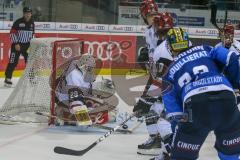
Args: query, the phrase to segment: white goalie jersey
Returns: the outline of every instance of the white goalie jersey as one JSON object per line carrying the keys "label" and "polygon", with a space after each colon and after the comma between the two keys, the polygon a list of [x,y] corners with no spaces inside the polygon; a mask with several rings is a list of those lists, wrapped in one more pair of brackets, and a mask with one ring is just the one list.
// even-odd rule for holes
{"label": "white goalie jersey", "polygon": [[73,88],[77,88],[81,91],[83,95],[87,96],[90,94],[91,88],[91,83],[87,82],[84,81],[83,73],[76,67],[77,65],[77,60],[73,60],[66,70],[59,79],[59,81],[56,88],[56,97],[57,97],[59,101],[63,102],[67,105],[69,105],[69,89]]}

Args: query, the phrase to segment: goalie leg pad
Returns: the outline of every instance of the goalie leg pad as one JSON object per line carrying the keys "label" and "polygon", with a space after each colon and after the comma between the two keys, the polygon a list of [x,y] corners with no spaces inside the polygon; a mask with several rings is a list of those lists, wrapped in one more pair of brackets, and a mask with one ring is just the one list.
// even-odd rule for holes
{"label": "goalie leg pad", "polygon": [[75,115],[78,125],[91,125],[92,123],[90,116],[89,116],[87,107],[84,105],[80,106],[78,106],[74,107],[70,110],[72,114],[73,113]]}
{"label": "goalie leg pad", "polygon": [[177,125],[176,128],[175,132],[173,136],[172,147],[172,151],[171,158],[174,159],[194,160],[198,158],[200,149],[209,132],[209,130],[202,130],[194,128],[191,123],[180,123],[178,127]]}

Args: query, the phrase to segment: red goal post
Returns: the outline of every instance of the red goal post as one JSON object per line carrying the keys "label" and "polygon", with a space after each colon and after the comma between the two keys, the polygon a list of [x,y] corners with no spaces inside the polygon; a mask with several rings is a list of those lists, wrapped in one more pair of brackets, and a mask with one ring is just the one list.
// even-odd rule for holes
{"label": "red goal post", "polygon": [[[62,71],[59,71],[57,72],[58,69],[61,70],[65,68],[64,66],[73,60],[81,57],[81,53],[82,55],[84,52],[84,41],[83,41],[79,39],[74,39],[70,40],[65,40],[55,41],[54,44],[53,48],[52,67],[52,77],[51,88],[52,86],[51,94],[51,98],[50,111],[51,115],[55,116],[55,94],[56,84],[56,80],[58,76],[57,73]],[[50,124],[52,124],[54,122],[54,118],[50,118],[49,123]]]}

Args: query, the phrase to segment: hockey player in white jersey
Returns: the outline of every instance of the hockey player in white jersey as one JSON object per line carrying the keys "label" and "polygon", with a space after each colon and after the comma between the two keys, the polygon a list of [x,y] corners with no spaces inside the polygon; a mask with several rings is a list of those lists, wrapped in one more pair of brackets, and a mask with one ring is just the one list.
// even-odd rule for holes
{"label": "hockey player in white jersey", "polygon": [[162,13],[154,19],[154,26],[156,33],[156,34],[162,42],[157,46],[154,52],[153,57],[153,62],[151,66],[150,72],[151,72],[153,78],[153,82],[150,87],[147,93],[149,95],[153,97],[157,97],[160,101],[153,103],[155,104],[151,106],[150,111],[151,112],[150,116],[154,117],[158,117],[160,118],[155,118],[155,128],[156,132],[158,132],[161,138],[162,142],[162,149],[159,153],[159,155],[151,159],[152,160],[167,160],[171,158],[169,157],[170,151],[170,145],[172,138],[172,133],[173,135],[171,123],[165,119],[165,109],[162,102],[161,93],[158,91],[161,90],[162,92],[163,86],[161,85],[162,77],[162,76],[167,69],[168,66],[172,63],[173,59],[172,53],[171,52],[167,44],[166,37],[166,35],[169,29],[173,28],[173,20],[169,13]]}
{"label": "hockey player in white jersey", "polygon": [[216,45],[217,46],[222,46],[232,51],[234,51],[240,53],[240,42],[235,39],[234,38],[234,26],[231,24],[227,24],[223,27],[222,31],[218,31],[220,32],[219,35],[220,33],[221,42]]}
{"label": "hockey player in white jersey", "polygon": [[141,4],[139,10],[140,8],[140,13],[147,27],[145,28],[144,35],[146,42],[146,48],[142,49],[138,58],[138,61],[141,62],[147,62],[152,60],[153,52],[157,45],[158,39],[156,35],[152,23],[153,25],[153,21],[154,17],[158,14],[158,7],[154,0],[144,0]]}
{"label": "hockey player in white jersey", "polygon": [[[145,95],[142,96],[138,102],[134,107],[134,111],[143,109],[147,113],[142,113],[147,115],[145,116],[146,120],[147,129],[150,136],[148,141],[143,144],[138,146],[138,152],[136,153],[147,155],[157,155],[159,154],[158,158],[163,157],[162,147],[161,142],[163,137],[167,139],[167,138],[172,132],[170,123],[163,119],[159,120],[155,117],[159,117],[162,113],[164,109],[162,105],[160,94],[155,92],[159,86],[160,83],[157,77],[162,76],[155,72],[156,69],[154,64],[153,66],[154,57],[160,59],[159,55],[155,56],[156,48],[152,58],[152,62],[148,62],[148,68],[152,78],[150,85],[149,83],[150,88],[146,91]],[[157,37],[159,41],[165,40],[164,39],[168,30],[173,27],[173,22],[172,18],[169,13],[160,13],[154,17],[154,23],[152,24],[155,36]],[[161,63],[167,66],[171,63],[172,59],[171,53],[167,49],[165,45],[161,43],[158,48],[159,53],[156,53],[162,55]]]}
{"label": "hockey player in white jersey", "polygon": [[[148,95],[161,97],[161,92],[160,94],[159,90],[164,90],[164,86],[161,84],[162,80],[162,76],[165,72],[170,64],[172,63],[173,59],[173,54],[172,54],[168,43],[166,39],[166,35],[169,29],[173,28],[173,21],[169,14],[170,13],[162,13],[160,17],[156,17],[155,19],[154,26],[158,36],[160,39],[164,39],[157,47],[154,52],[153,57],[153,64],[151,68],[151,72],[154,78],[153,83],[150,87],[148,91]],[[171,125],[172,121],[171,123],[167,120],[165,119],[164,114],[165,109],[161,100],[160,104],[159,101],[156,106],[157,106],[158,110],[156,110],[156,107],[154,108],[151,107],[155,112],[160,117],[157,121],[156,126],[158,132],[163,142],[164,147],[157,157],[150,159],[153,160],[163,160],[167,159],[169,154],[170,154],[170,145],[172,138],[172,127],[173,129],[175,124]],[[189,40],[189,46],[193,45],[192,44]]]}
{"label": "hockey player in white jersey", "polygon": [[[219,35],[221,39],[221,42],[216,45],[217,46],[221,46],[226,48],[230,50],[231,51],[233,51],[240,54],[240,42],[235,39],[234,38],[234,30],[235,30],[233,25],[231,24],[225,24],[222,30],[219,31]],[[240,93],[239,88],[235,88],[235,90],[237,97],[238,108],[240,109]]]}
{"label": "hockey player in white jersey", "polygon": [[[146,42],[146,47],[140,51],[140,55],[138,57],[138,63],[145,69],[146,69],[146,65],[144,64],[152,62],[153,53],[155,48],[156,48],[158,39],[155,33],[153,26],[153,21],[154,17],[158,14],[158,7],[154,0],[144,0],[141,4],[139,10],[140,8],[140,14],[144,21],[147,26],[144,33],[145,38]],[[161,142],[160,137],[155,134],[150,132],[149,134],[149,138],[143,143],[139,145],[138,144],[138,149],[137,153],[139,154],[156,155],[158,154],[160,149],[161,149]],[[143,96],[146,96],[146,93],[152,81],[152,79],[151,75],[150,75],[143,93]],[[136,106],[141,106],[141,97],[140,99],[135,105],[134,110],[139,107]]]}
{"label": "hockey player in white jersey", "polygon": [[[95,93],[97,94],[101,92],[98,90],[94,90],[94,85],[95,77],[94,69],[96,64],[94,59],[91,55],[87,54],[83,54],[78,60],[72,60],[65,68],[63,72],[57,81],[57,86],[55,91],[56,95],[56,99],[55,101],[57,105],[56,108],[56,115],[61,118],[58,119],[66,122],[71,121],[76,121],[78,125],[91,125],[93,122],[102,124],[108,122],[108,111],[112,110],[116,107],[110,106],[102,106],[98,102],[102,100],[92,97]],[[110,89],[114,87],[108,82],[107,82]],[[97,118],[98,122],[95,122],[96,119],[93,119],[97,116],[101,116]],[[106,95],[110,97],[113,93],[107,92],[111,95]]]}
{"label": "hockey player in white jersey", "polygon": [[158,116],[160,118],[155,118],[156,125],[155,123],[156,130],[161,138],[162,142],[162,149],[159,153],[159,155],[151,159],[152,160],[167,160],[171,158],[169,157],[170,151],[170,144],[172,137],[172,128],[171,123],[166,120],[165,117],[165,109],[162,102],[161,94],[156,90],[161,90],[163,89],[161,84],[162,78],[162,76],[169,65],[172,63],[173,59],[172,54],[167,46],[166,39],[165,41],[166,36],[166,32],[167,33],[169,29],[173,28],[173,20],[169,13],[163,13],[154,19],[154,26],[156,33],[156,34],[161,42],[156,48],[153,55],[153,64],[151,65],[151,69],[150,71],[152,75],[153,79],[153,82],[150,87],[147,94],[153,97],[157,97],[159,101],[155,102],[153,106],[151,106],[150,111],[153,114],[149,114],[153,117],[155,116],[157,117]]}

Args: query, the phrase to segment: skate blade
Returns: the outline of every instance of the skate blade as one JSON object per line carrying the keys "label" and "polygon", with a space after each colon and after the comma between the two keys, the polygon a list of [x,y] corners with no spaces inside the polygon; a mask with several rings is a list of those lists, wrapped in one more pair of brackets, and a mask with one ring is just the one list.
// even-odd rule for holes
{"label": "skate blade", "polygon": [[4,83],[4,87],[11,88],[13,88],[13,85]]}
{"label": "skate blade", "polygon": [[138,149],[137,154],[142,155],[153,156],[157,156],[161,153],[162,149],[160,148],[156,148],[158,149]]}

